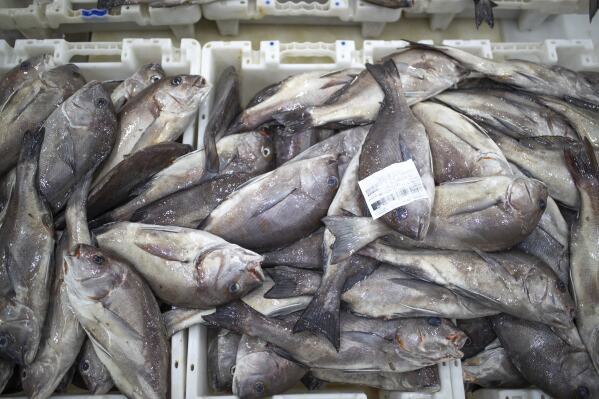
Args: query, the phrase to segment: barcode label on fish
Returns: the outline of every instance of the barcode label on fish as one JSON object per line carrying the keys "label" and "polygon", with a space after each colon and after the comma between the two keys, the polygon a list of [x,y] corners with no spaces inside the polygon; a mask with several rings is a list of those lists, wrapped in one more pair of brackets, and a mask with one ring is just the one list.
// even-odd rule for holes
{"label": "barcode label on fish", "polygon": [[397,208],[417,200],[429,198],[414,162],[411,160],[393,164],[373,174],[358,182],[361,190],[373,219],[377,219],[389,212]]}

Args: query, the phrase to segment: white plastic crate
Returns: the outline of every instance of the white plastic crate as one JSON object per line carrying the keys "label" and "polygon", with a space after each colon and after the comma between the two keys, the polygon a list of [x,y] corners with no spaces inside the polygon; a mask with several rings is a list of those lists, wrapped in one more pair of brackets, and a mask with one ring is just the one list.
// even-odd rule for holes
{"label": "white plastic crate", "polygon": [[[169,39],[125,39],[120,42],[100,42],[74,43],[58,40],[17,40],[13,48],[4,41],[0,41],[0,74],[5,72],[28,57],[41,54],[52,54],[53,62],[57,65],[73,62],[78,66],[87,80],[104,80],[123,79],[129,76],[144,64],[152,62],[161,64],[167,75],[186,74],[199,74],[201,63],[201,45],[194,39],[182,39],[177,46]],[[174,335],[171,341],[171,399],[183,399],[186,375],[180,365],[186,364],[187,348],[187,330]],[[184,132],[183,142],[193,145],[196,134],[196,125],[195,123]],[[120,395],[88,396],[84,395],[64,395],[70,399],[111,398],[124,398]],[[86,61],[79,61],[83,57],[91,57]]]}
{"label": "white plastic crate", "polygon": [[402,10],[381,7],[359,0],[333,0],[311,1],[307,2],[294,0],[221,0],[201,6],[205,19],[216,20],[219,31],[222,35],[238,35],[239,23],[310,24],[319,25],[342,24],[361,24],[363,37],[378,37],[382,32],[386,23],[399,21]]}
{"label": "white plastic crate", "polygon": [[26,37],[38,38],[49,37],[49,33],[44,13],[44,9],[43,0],[0,0],[0,29],[13,30],[18,30]]}

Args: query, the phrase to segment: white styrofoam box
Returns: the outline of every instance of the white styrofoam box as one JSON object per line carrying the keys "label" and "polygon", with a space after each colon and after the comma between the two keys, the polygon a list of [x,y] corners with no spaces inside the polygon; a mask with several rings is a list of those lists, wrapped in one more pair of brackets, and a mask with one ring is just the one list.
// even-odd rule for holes
{"label": "white styrofoam box", "polygon": [[0,29],[13,30],[17,30],[27,37],[48,37],[49,33],[43,10],[44,9],[43,0],[0,0]]}
{"label": "white styrofoam box", "polygon": [[[13,48],[4,41],[0,41],[0,75],[27,58],[38,54],[52,54],[54,64],[59,65],[71,62],[77,65],[87,80],[117,80],[126,78],[144,64],[152,62],[161,64],[167,75],[188,74],[199,74],[201,65],[201,46],[195,39],[182,39],[179,45],[174,45],[171,39],[125,39],[120,42],[80,42],[72,43],[61,39],[51,40],[17,40]],[[185,368],[187,353],[187,330],[174,335],[171,341],[171,399],[184,399],[185,377]],[[196,134],[196,122],[184,132],[183,142],[193,145]],[[69,395],[68,399],[113,398],[124,398],[119,395],[89,396],[80,395]],[[80,59],[90,57],[87,61]]]}
{"label": "white styrofoam box", "polygon": [[512,390],[508,389],[483,389],[476,391],[470,395],[469,399],[551,399],[551,397],[545,393],[539,390],[535,389],[529,389],[525,390],[521,389]]}
{"label": "white styrofoam box", "polygon": [[238,35],[239,22],[248,23],[303,24],[325,25],[336,24],[361,24],[363,37],[378,37],[382,32],[386,23],[399,21],[401,14],[401,10],[381,7],[359,0],[323,0],[319,1],[275,0],[221,0],[201,6],[205,19],[216,20],[219,31],[222,35]]}

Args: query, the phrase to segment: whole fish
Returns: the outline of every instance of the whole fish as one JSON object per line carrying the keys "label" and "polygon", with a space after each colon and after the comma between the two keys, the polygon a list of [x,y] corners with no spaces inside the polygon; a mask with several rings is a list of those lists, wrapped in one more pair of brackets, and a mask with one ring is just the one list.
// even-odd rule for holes
{"label": "whole fish", "polygon": [[398,234],[383,223],[370,218],[346,217],[327,217],[322,220],[336,238],[332,248],[334,261],[338,261],[348,257],[362,247],[378,238],[384,237],[392,245],[404,248],[423,247],[470,251],[474,248],[484,251],[496,251],[510,248],[524,239],[534,230],[547,206],[547,190],[543,184],[533,179],[505,176],[486,177],[462,179],[442,184],[437,187],[428,234],[422,242],[411,240]]}
{"label": "whole fish", "polygon": [[24,367],[21,372],[21,379],[25,393],[30,397],[39,398],[49,398],[62,381],[68,374],[80,351],[86,336],[70,306],[66,293],[64,282],[63,258],[79,243],[91,244],[91,237],[87,226],[86,201],[92,176],[90,171],[78,185],[70,199],[66,211],[67,227],[58,244],[54,256],[54,278],[51,290],[51,299],[38,351],[33,363]]}
{"label": "whole fish", "polygon": [[95,350],[102,363],[107,367],[115,384],[123,394],[131,398],[163,398],[167,396],[169,364],[169,347],[157,302],[146,283],[135,273],[130,265],[107,254],[103,251],[89,245],[79,244],[73,254],[65,257],[65,282],[69,300],[78,319],[92,341]]}
{"label": "whole fish", "polygon": [[127,201],[135,188],[149,180],[152,176],[173,163],[176,159],[188,153],[192,150],[191,146],[174,142],[166,142],[151,146],[136,152],[122,161],[99,181],[89,194],[88,205],[88,216],[93,218]]}
{"label": "whole fish", "polygon": [[349,384],[368,386],[384,390],[403,392],[420,392],[433,393],[441,390],[441,384],[438,371],[436,366],[430,366],[421,369],[402,373],[392,372],[393,373],[385,372],[378,373],[370,372],[358,372],[342,370],[328,369],[311,369],[309,373],[313,377],[327,382]]}
{"label": "whole fish", "polygon": [[498,5],[492,0],[474,0],[475,10],[475,24],[477,29],[479,28],[483,21],[487,23],[490,28],[494,28],[494,21],[493,8]]}
{"label": "whole fish", "polygon": [[0,359],[0,392],[2,394],[14,373],[15,366],[13,362],[9,360],[4,359]]}
{"label": "whole fish", "polygon": [[463,377],[465,382],[486,388],[524,388],[530,385],[522,375],[518,371],[511,362],[505,350],[497,340],[496,340],[475,356],[462,362]]}
{"label": "whole fish", "polygon": [[279,129],[275,131],[274,138],[276,161],[276,166],[279,166],[294,158],[318,142],[317,137],[318,129],[309,129],[299,132],[287,132],[283,129]]}
{"label": "whole fish", "polygon": [[464,353],[464,359],[467,359],[481,352],[490,344],[494,341],[497,337],[488,318],[482,317],[478,318],[457,320],[456,324],[458,328],[465,332],[469,339],[462,349]]}
{"label": "whole fish", "polygon": [[362,180],[394,164],[411,160],[415,165],[427,194],[427,198],[416,200],[384,214],[381,218],[389,227],[410,238],[421,241],[427,235],[432,205],[434,201],[435,189],[433,174],[433,168],[429,143],[424,127],[413,115],[403,94],[402,84],[395,62],[390,59],[381,65],[367,65],[368,70],[373,76],[384,92],[384,100],[377,118],[370,130],[362,147],[358,172],[358,178]]}
{"label": "whole fish", "polygon": [[[323,126],[330,127],[345,127],[372,123],[376,118],[385,95],[370,72],[363,70],[350,84],[343,87],[323,105],[310,107],[293,112],[288,112],[275,116],[279,122],[294,131],[300,131],[306,128]],[[464,68],[450,57],[435,51],[409,46],[383,59],[392,59],[400,72],[403,91],[409,106],[428,99],[460,82],[467,74]]]}
{"label": "whole fish", "polygon": [[22,61],[4,74],[0,80],[0,110],[2,110],[4,105],[7,101],[26,81],[39,78],[40,74],[51,68],[52,60],[52,56],[49,54],[41,54],[43,55],[34,56]]}
{"label": "whole fish", "polygon": [[148,225],[128,222],[121,222],[104,226],[94,231],[99,247],[108,250],[129,262],[144,277],[158,298],[172,305],[204,309],[229,302],[243,296],[261,284],[264,278],[260,265],[262,257],[205,231],[169,226]]}
{"label": "whole fish", "polygon": [[119,114],[119,123],[116,141],[115,145],[110,155],[102,165],[98,172],[93,186],[113,168],[127,156],[146,147],[166,141],[174,141],[181,136],[196,114],[200,103],[208,93],[209,87],[203,77],[196,75],[179,75],[174,77],[162,79],[149,86],[128,102]]}
{"label": "whole fish", "polygon": [[205,137],[214,137],[216,141],[220,140],[227,132],[227,130],[235,118],[241,111],[240,98],[239,77],[234,66],[228,66],[220,74],[214,90],[214,99],[209,110],[211,116],[206,127],[205,133]]}
{"label": "whole fish", "polygon": [[232,388],[233,374],[236,367],[236,359],[238,351],[238,347],[242,336],[227,330],[221,329],[216,337],[209,343],[207,359],[208,365],[208,373],[211,389],[217,392],[231,392]]}
{"label": "whole fish", "polygon": [[117,113],[121,111],[125,104],[147,87],[166,77],[166,74],[160,64],[151,63],[144,65],[140,68],[132,75],[119,84],[111,93],[111,100]]}
{"label": "whole fish", "polygon": [[0,268],[7,273],[9,285],[2,277],[2,295],[0,301],[0,356],[21,365],[32,364],[37,352],[48,306],[52,274],[51,265],[54,246],[54,235],[52,213],[38,190],[38,160],[43,141],[44,130],[42,128],[34,132],[26,132],[24,136],[16,172],[16,181],[13,194],[7,207],[7,215],[0,229]]}
{"label": "whole fish", "polygon": [[115,140],[117,124],[116,116],[108,94],[97,80],[86,84],[58,107],[46,120],[44,124],[45,130],[44,142],[41,152],[39,164],[39,172],[40,190],[55,213],[64,207],[76,183],[84,177],[89,171],[93,171],[109,155]]}
{"label": "whole fish", "polygon": [[336,157],[326,155],[316,158],[290,163],[253,179],[234,192],[212,212],[202,228],[227,240],[250,249],[266,249],[282,247],[292,243],[318,229],[321,218],[325,215],[337,189],[339,180]]}
{"label": "whole fish", "polygon": [[570,280],[576,304],[576,323],[582,339],[593,362],[595,369],[599,370],[599,336],[597,332],[599,325],[599,313],[596,306],[596,289],[599,278],[599,174],[597,168],[597,160],[595,151],[591,149],[591,144],[586,140],[588,149],[566,150],[566,162],[578,189],[581,198],[578,216],[571,229],[570,254]]}
{"label": "whole fish", "polygon": [[47,117],[64,101],[85,84],[85,80],[75,65],[67,64],[41,72],[36,76],[24,81],[5,102],[0,113],[0,124],[3,128],[0,134],[0,173],[7,173],[17,162],[20,148],[24,133],[38,129]]}
{"label": "whole fish", "polygon": [[461,295],[477,300],[482,304],[512,315],[558,327],[571,327],[574,304],[567,291],[567,287],[547,265],[533,257],[516,251],[493,253],[449,251],[445,250],[401,250],[379,243],[372,243],[359,253],[396,266],[403,272],[425,281],[442,285]]}
{"label": "whole fish", "polygon": [[438,184],[458,179],[472,177],[502,175],[512,175],[511,169],[505,157],[497,145],[487,136],[486,132],[472,121],[449,108],[440,104],[429,102],[423,102],[413,106],[412,111],[424,126],[429,139],[435,182]]}
{"label": "whole fish", "polygon": [[394,9],[405,8],[409,8],[413,7],[414,0],[367,0],[367,2],[373,4],[388,8]]}
{"label": "whole fish", "polygon": [[277,266],[277,267],[266,269],[266,273],[272,278],[274,285],[263,297],[268,298],[278,299],[285,298],[291,298],[306,295],[313,295],[317,290],[321,283],[322,275],[318,272],[305,269],[301,269],[285,266]]}
{"label": "whole fish", "polygon": [[510,88],[484,88],[447,91],[436,96],[435,100],[467,116],[483,126],[517,139],[545,136],[561,136],[577,139],[576,133],[563,117],[558,113],[543,105],[538,103],[538,97],[522,92],[516,91]]}
{"label": "whole fish", "polygon": [[306,269],[321,269],[323,262],[323,250],[322,246],[323,242],[324,229],[320,229],[315,232],[285,247],[261,254],[264,259],[262,265],[267,266],[284,265]]}
{"label": "whole fish", "polygon": [[78,371],[82,378],[89,392],[94,395],[100,395],[108,393],[113,387],[114,383],[108,370],[97,356],[91,340],[86,340],[81,351],[78,361]]}
{"label": "whole fish", "polygon": [[216,313],[203,317],[209,323],[254,337],[259,337],[284,350],[292,359],[310,367],[343,369],[347,370],[400,372],[413,370],[462,356],[460,349],[467,337],[449,322],[438,318],[422,319],[400,319],[390,322],[368,319],[362,319],[362,325],[353,325],[342,333],[341,345],[338,351],[325,340],[311,333],[302,332],[293,334],[290,326],[287,322],[266,317],[239,301],[217,308]]}
{"label": "whole fish", "polygon": [[593,398],[599,395],[599,377],[587,352],[570,346],[553,333],[549,327],[543,324],[519,319],[506,315],[500,315],[492,319],[494,329],[510,361],[528,382],[538,387],[553,397],[566,399]]}
{"label": "whole fish", "polygon": [[306,373],[307,369],[301,365],[278,355],[274,349],[265,341],[257,337],[243,335],[239,343],[232,385],[233,394],[242,399],[256,399],[279,394],[288,390],[297,384]]}
{"label": "whole fish", "polygon": [[332,95],[351,81],[357,72],[353,70],[341,70],[332,72],[309,72],[291,76],[276,84],[269,86],[257,94],[250,102],[229,129],[229,133],[235,133],[253,130],[263,124],[272,120],[275,114],[293,110],[300,110],[306,107],[321,105]]}

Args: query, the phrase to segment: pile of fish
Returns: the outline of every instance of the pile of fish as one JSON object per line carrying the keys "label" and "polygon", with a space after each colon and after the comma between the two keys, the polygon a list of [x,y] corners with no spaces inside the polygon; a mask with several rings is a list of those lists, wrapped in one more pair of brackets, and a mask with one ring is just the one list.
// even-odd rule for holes
{"label": "pile of fish", "polygon": [[[282,393],[303,383],[309,389],[319,389],[328,383],[355,384],[393,391],[437,392],[441,387],[436,364],[462,358],[469,388],[537,386],[556,398],[599,398],[598,298],[599,258],[599,80],[596,74],[522,61],[492,62],[451,47],[411,44],[363,69],[300,73],[262,89],[242,108],[239,77],[234,67],[224,68],[212,89],[200,75],[166,76],[160,65],[148,64],[122,82],[86,82],[75,65],[52,66],[47,55],[23,61],[0,80],[1,213],[0,266],[3,290],[0,305],[0,383],[7,393],[22,390],[32,398],[45,398],[73,383],[99,395],[114,388],[131,398],[168,398],[169,336],[198,323],[210,326],[208,374],[212,390],[230,392],[246,399]],[[210,89],[213,93],[208,124],[196,151],[179,141]]]}

